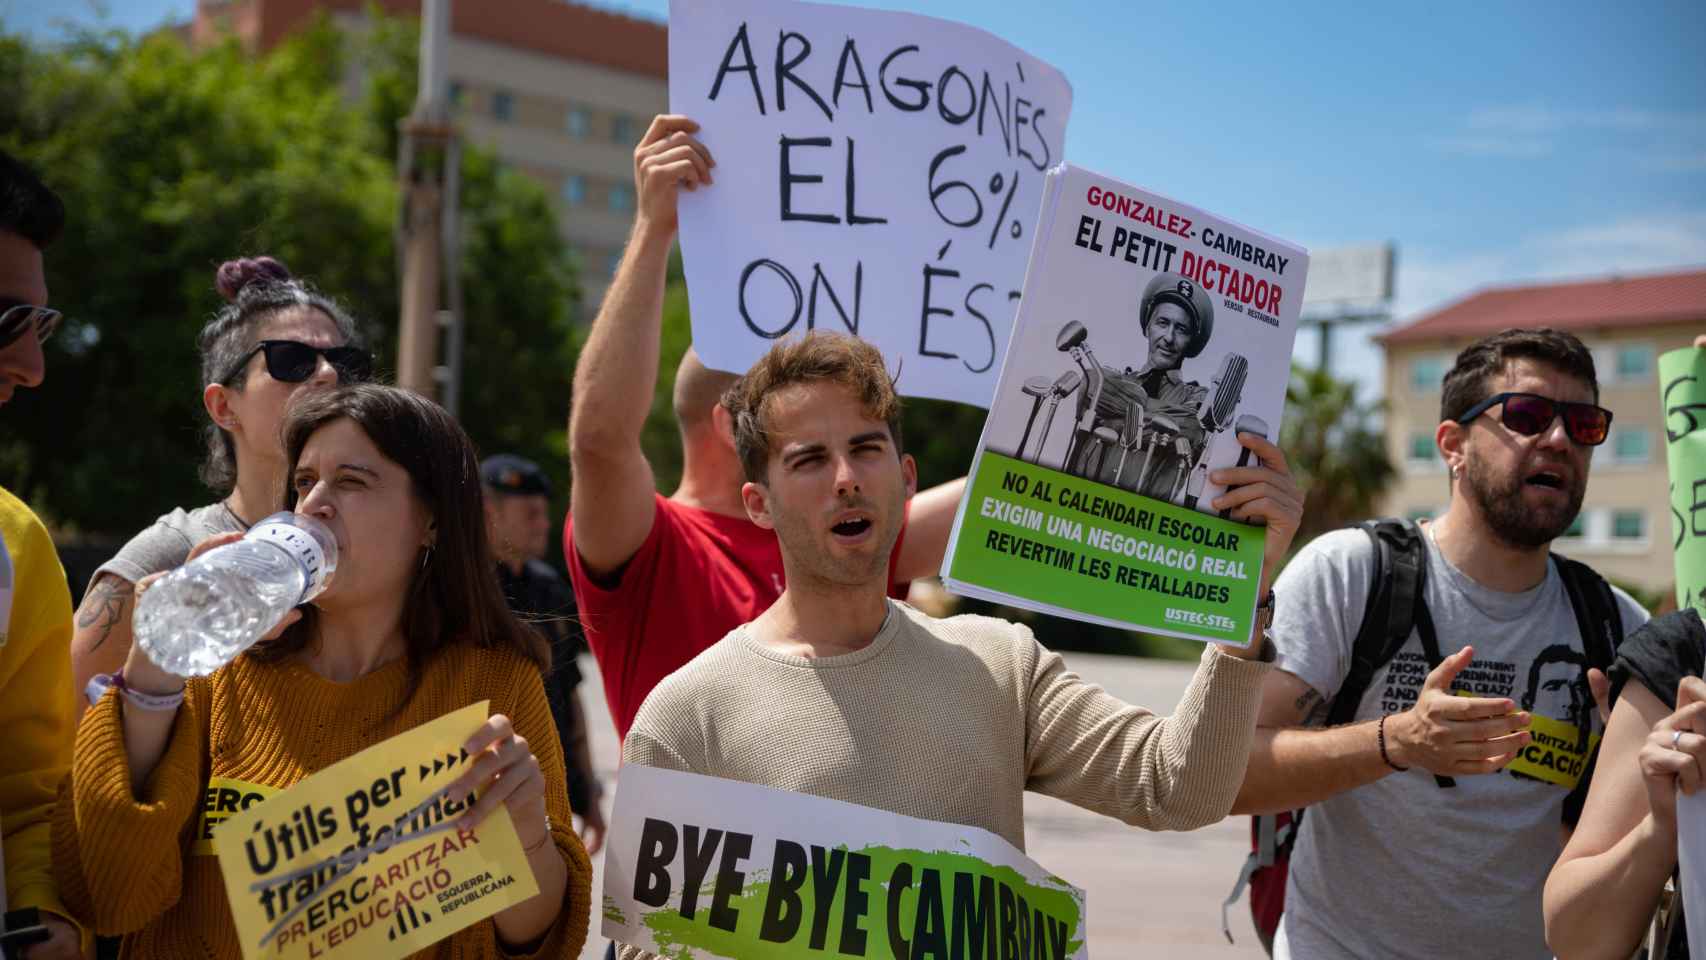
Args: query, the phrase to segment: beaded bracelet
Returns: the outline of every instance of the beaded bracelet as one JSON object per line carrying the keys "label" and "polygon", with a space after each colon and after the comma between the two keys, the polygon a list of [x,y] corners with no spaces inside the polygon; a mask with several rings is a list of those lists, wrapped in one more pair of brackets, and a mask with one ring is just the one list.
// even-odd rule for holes
{"label": "beaded bracelet", "polygon": [[1381,758],[1392,770],[1399,772],[1405,772],[1410,768],[1400,766],[1393,762],[1388,752],[1384,730],[1384,724],[1389,715],[1383,715],[1377,725],[1377,740]]}

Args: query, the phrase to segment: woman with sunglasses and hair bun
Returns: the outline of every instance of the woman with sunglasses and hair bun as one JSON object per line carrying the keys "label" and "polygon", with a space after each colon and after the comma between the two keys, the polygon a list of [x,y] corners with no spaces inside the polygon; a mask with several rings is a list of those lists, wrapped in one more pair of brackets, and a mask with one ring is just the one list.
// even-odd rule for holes
{"label": "woman with sunglasses and hair bun", "polygon": [[130,647],[135,583],[149,574],[182,565],[194,545],[213,535],[241,531],[279,508],[284,458],[279,431],[287,404],[301,390],[366,380],[371,375],[372,357],[359,343],[355,322],[345,307],[292,274],[279,260],[263,256],[225,261],[217,270],[215,284],[226,304],[207,322],[198,339],[208,449],[200,477],[219,497],[211,503],[190,509],[176,508],[139,533],[95,572],[76,615],[72,648],[74,678],[80,692],[94,675],[118,670]]}

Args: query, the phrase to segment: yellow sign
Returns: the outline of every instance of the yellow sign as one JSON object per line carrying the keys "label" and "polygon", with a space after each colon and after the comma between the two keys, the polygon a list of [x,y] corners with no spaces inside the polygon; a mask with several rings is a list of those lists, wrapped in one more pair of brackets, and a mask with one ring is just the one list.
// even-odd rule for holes
{"label": "yellow sign", "polygon": [[1534,714],[1529,727],[1531,739],[1508,766],[1509,770],[1572,789],[1577,785],[1600,735],[1595,733],[1583,737],[1583,732],[1574,724]]}
{"label": "yellow sign", "polygon": [[[1584,740],[1583,731],[1574,724],[1531,712],[1529,729],[1531,740],[1507,766],[1508,770],[1571,789],[1575,788],[1585,770],[1587,761],[1600,739],[1600,733],[1589,733]],[[1482,695],[1464,690],[1453,690],[1454,696],[1471,697]]]}
{"label": "yellow sign", "polygon": [[211,777],[204,793],[195,842],[192,852],[196,855],[216,855],[212,842],[213,830],[228,818],[281,792],[281,788],[226,777]]}
{"label": "yellow sign", "polygon": [[[221,821],[212,827],[212,844],[220,863],[246,960],[316,960],[327,957],[392,960],[406,956],[539,892],[507,811],[501,807],[472,831],[455,826],[470,804],[447,793],[451,783],[465,768],[467,757],[459,748],[487,717],[487,701],[451,713],[367,749],[259,802],[246,803],[242,790],[258,792],[251,783],[210,781],[210,795]],[[214,788],[240,791],[235,799],[211,792]]]}

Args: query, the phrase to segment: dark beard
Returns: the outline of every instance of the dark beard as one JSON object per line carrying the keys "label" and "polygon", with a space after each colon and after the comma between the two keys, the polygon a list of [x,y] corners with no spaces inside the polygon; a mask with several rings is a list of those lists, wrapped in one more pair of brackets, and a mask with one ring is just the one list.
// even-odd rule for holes
{"label": "dark beard", "polygon": [[1464,471],[1464,490],[1477,504],[1493,535],[1507,545],[1522,549],[1541,549],[1567,531],[1579,513],[1585,492],[1585,478],[1579,479],[1571,490],[1568,503],[1564,509],[1555,513],[1526,507],[1521,500],[1525,481],[1519,476],[1494,477],[1489,475],[1483,462],[1471,459]]}

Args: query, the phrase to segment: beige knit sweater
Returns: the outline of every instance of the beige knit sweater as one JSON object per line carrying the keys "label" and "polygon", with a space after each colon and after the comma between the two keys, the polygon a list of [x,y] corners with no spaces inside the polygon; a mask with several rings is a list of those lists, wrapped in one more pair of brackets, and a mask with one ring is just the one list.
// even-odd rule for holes
{"label": "beige knit sweater", "polygon": [[[870,646],[852,654],[815,660],[784,655],[762,645],[742,625],[657,686],[642,706],[624,744],[624,762],[686,771],[802,792],[926,819],[982,827],[1024,849],[1022,794],[1027,790],[1047,794],[1149,830],[1192,830],[1226,817],[1244,776],[1263,677],[1270,666],[1227,656],[1211,644],[1175,713],[1168,718],[1123,702],[1071,672],[1022,625],[975,615],[938,620],[891,600],[889,616]],[[625,946],[623,960],[650,956]]]}

